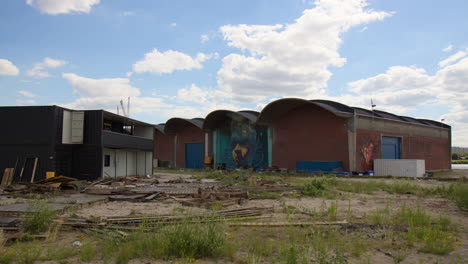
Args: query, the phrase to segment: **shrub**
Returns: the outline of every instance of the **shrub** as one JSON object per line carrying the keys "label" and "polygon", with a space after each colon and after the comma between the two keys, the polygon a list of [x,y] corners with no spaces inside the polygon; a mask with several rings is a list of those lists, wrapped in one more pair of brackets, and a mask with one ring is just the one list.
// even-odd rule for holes
{"label": "shrub", "polygon": [[304,184],[302,191],[303,194],[309,196],[317,197],[324,196],[329,192],[334,191],[334,187],[337,183],[337,182],[336,178],[321,177],[319,178],[315,178],[308,182]]}
{"label": "shrub", "polygon": [[451,184],[448,191],[448,198],[453,201],[454,201],[457,206],[461,209],[464,210],[468,210],[468,184],[464,183],[458,183],[454,184]]}
{"label": "shrub", "polygon": [[109,247],[109,251],[112,247],[117,254],[116,263],[127,263],[130,259],[138,257],[146,257],[155,259],[160,258],[166,259],[173,258],[182,258],[193,259],[205,257],[220,257],[224,252],[226,244],[226,238],[225,234],[221,228],[213,222],[209,222],[204,224],[196,224],[188,222],[185,222],[163,227],[159,233],[147,233],[137,232],[125,242],[119,243],[113,240]]}
{"label": "shrub", "polygon": [[36,234],[41,233],[47,231],[50,225],[56,217],[56,212],[52,209],[49,206],[45,201],[33,200],[28,207],[28,211],[31,212],[29,218],[27,218],[23,221],[24,227],[27,232],[31,234]]}

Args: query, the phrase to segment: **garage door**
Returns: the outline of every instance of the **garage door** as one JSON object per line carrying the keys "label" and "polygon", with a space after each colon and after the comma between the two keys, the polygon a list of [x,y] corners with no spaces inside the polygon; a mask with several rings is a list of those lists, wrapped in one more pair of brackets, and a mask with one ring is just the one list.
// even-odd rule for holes
{"label": "garage door", "polygon": [[202,169],[203,167],[203,143],[189,143],[185,145],[185,167],[191,169]]}
{"label": "garage door", "polygon": [[382,159],[400,159],[400,144],[401,139],[397,137],[382,137]]}

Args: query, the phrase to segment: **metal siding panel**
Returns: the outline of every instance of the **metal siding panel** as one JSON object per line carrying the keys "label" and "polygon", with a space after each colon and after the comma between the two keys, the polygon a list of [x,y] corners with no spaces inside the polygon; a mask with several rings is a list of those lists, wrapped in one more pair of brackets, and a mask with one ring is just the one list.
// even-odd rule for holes
{"label": "metal siding panel", "polygon": [[203,143],[188,143],[186,144],[185,145],[185,153],[186,157],[185,158],[186,166],[184,167],[191,169],[202,169],[203,167]]}
{"label": "metal siding panel", "polygon": [[395,159],[375,159],[374,164],[375,176],[391,176],[412,177],[423,177],[425,172],[425,160]]}

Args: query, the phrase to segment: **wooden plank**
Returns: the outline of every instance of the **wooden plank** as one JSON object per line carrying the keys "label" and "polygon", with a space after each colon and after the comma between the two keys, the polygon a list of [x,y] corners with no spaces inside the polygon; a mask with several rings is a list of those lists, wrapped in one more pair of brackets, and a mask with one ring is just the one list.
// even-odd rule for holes
{"label": "wooden plank", "polygon": [[228,223],[228,225],[233,226],[258,226],[273,227],[294,226],[304,226],[325,225],[343,225],[350,224],[345,220],[341,221],[321,222],[259,222],[239,223]]}
{"label": "wooden plank", "polygon": [[4,171],[4,173],[2,177],[1,185],[7,185],[9,174],[9,168],[5,168]]}
{"label": "wooden plank", "polygon": [[20,172],[19,182],[23,181],[22,180],[22,178],[26,164],[27,160],[27,158],[25,158],[23,165]]}
{"label": "wooden plank", "polygon": [[14,170],[15,170],[14,168],[10,168],[9,176],[8,179],[8,183],[6,184],[10,185],[11,185],[11,184],[13,180],[14,174]]}
{"label": "wooden plank", "polygon": [[31,181],[29,182],[33,183],[34,181],[35,176],[36,172],[37,165],[38,161],[38,157],[35,157],[34,160],[34,164],[32,172]]}

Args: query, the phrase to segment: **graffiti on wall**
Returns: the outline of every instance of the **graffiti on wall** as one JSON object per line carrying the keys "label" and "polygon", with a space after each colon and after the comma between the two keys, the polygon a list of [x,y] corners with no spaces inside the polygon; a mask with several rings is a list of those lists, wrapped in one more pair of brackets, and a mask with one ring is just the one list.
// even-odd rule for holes
{"label": "graffiti on wall", "polygon": [[373,170],[373,160],[379,157],[380,145],[379,144],[380,140],[380,136],[377,134],[363,133],[357,137],[357,144],[358,148],[357,150],[358,154],[357,159],[357,170],[360,171]]}
{"label": "graffiti on wall", "polygon": [[267,131],[267,127],[258,127],[252,124],[249,120],[238,115],[232,115],[230,120],[228,129],[220,130],[221,136],[225,139],[220,141],[220,153],[221,151],[220,163],[224,163],[227,168],[231,168],[264,167],[268,165]]}
{"label": "graffiti on wall", "polygon": [[375,146],[373,142],[368,142],[364,144],[361,149],[361,153],[364,159],[366,165],[368,166],[372,165],[373,156],[374,146]]}

